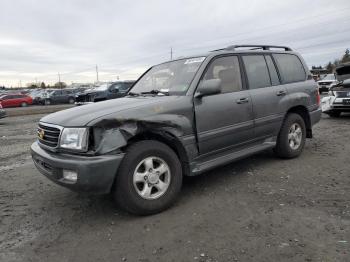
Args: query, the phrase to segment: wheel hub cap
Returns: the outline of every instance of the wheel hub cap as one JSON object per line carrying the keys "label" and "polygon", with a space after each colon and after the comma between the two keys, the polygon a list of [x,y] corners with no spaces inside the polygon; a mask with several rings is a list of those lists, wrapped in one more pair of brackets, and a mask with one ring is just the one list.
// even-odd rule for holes
{"label": "wheel hub cap", "polygon": [[156,199],[160,197],[165,194],[170,184],[171,178],[170,168],[166,162],[162,159],[158,157],[148,157],[139,162],[139,163],[136,167],[133,176],[133,181],[134,187],[138,195],[145,199],[150,200]]}
{"label": "wheel hub cap", "polygon": [[290,128],[288,136],[288,142],[291,149],[296,150],[299,148],[302,142],[302,131],[301,127],[298,123],[294,123]]}
{"label": "wheel hub cap", "polygon": [[150,173],[148,177],[148,182],[152,184],[156,184],[158,182],[159,178],[159,177],[156,173],[152,172],[154,173]]}

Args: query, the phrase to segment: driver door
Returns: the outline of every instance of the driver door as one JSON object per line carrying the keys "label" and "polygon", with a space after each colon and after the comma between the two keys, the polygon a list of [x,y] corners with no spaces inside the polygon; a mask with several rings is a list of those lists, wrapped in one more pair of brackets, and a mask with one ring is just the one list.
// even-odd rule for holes
{"label": "driver door", "polygon": [[254,121],[250,94],[248,90],[243,89],[241,74],[238,57],[236,56],[223,56],[212,60],[207,70],[203,75],[202,80],[217,79],[221,79],[221,93],[212,95],[205,96],[200,98],[194,98],[196,123],[199,148],[200,154],[205,154],[221,150],[227,150],[236,148],[237,151],[242,146],[250,142],[254,136]]}

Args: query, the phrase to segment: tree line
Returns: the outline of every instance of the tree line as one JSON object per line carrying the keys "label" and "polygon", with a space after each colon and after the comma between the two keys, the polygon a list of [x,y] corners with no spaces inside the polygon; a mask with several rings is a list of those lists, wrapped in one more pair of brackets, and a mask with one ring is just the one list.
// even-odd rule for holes
{"label": "tree line", "polygon": [[[328,73],[334,73],[336,67],[337,67],[342,64],[346,63],[350,63],[350,50],[348,49],[346,49],[345,52],[340,59],[336,59],[332,62],[330,61],[326,64],[324,68],[326,69]],[[312,69],[323,69],[323,67],[321,66],[312,66]]]}

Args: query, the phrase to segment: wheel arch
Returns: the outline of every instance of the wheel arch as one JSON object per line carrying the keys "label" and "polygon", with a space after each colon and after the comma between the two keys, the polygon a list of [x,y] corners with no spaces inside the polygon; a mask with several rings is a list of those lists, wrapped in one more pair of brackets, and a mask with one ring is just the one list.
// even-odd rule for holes
{"label": "wheel arch", "polygon": [[294,106],[289,109],[286,114],[285,117],[286,118],[288,114],[293,113],[295,113],[301,116],[303,119],[305,123],[306,129],[306,137],[308,138],[312,138],[312,128],[311,121],[308,109],[305,106],[301,105],[296,105],[298,106]]}
{"label": "wheel arch", "polygon": [[145,140],[155,140],[165,144],[171,148],[175,153],[179,159],[182,165],[182,171],[185,176],[189,174],[190,173],[189,160],[186,150],[181,141],[174,135],[169,132],[165,131],[153,130],[147,130],[147,131],[140,133],[129,139],[127,145],[121,149],[123,150],[121,151],[125,151],[127,147],[137,142]]}

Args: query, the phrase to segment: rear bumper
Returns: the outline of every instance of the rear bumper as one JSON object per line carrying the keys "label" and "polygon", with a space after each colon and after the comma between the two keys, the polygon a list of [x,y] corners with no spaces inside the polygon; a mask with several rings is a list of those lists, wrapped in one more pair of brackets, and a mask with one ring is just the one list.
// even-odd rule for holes
{"label": "rear bumper", "polygon": [[321,108],[319,108],[313,111],[309,112],[311,125],[312,126],[321,120],[322,111]]}
{"label": "rear bumper", "polygon": [[[34,142],[31,147],[31,153],[33,161],[36,167],[41,173],[54,182],[60,185],[68,188],[74,191],[91,193],[94,194],[106,194],[110,192],[119,166],[125,154],[110,155],[94,156],[90,157],[86,156],[71,155],[49,152],[40,147],[37,142]],[[77,182],[73,183],[64,179],[63,176],[63,170],[68,170],[76,172],[78,176]]]}

